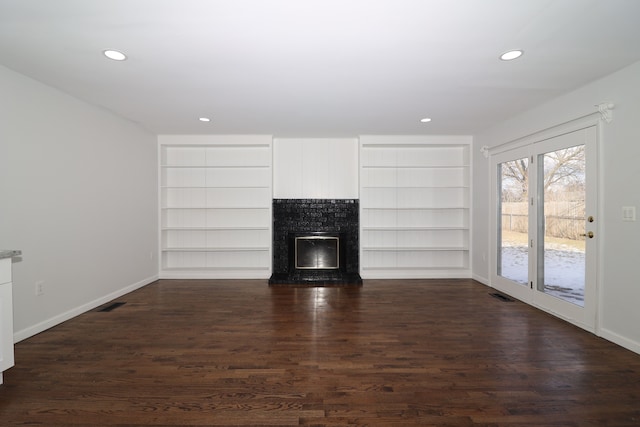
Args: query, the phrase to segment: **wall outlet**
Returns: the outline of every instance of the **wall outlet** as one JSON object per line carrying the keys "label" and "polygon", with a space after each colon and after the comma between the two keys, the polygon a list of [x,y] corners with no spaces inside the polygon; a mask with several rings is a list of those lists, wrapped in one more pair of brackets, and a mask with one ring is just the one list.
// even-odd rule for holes
{"label": "wall outlet", "polygon": [[35,286],[35,294],[36,296],[40,296],[44,295],[44,281],[36,281]]}

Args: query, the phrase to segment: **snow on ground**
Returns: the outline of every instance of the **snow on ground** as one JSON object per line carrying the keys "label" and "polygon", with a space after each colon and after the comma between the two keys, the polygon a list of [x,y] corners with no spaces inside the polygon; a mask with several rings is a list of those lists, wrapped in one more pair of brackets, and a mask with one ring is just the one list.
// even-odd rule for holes
{"label": "snow on ground", "polygon": [[[545,290],[547,294],[553,295],[580,306],[584,306],[584,285],[585,263],[585,252],[563,245],[554,245],[546,248],[544,261],[545,269],[544,274]],[[528,247],[519,245],[502,245],[502,276],[518,283],[528,284]]]}

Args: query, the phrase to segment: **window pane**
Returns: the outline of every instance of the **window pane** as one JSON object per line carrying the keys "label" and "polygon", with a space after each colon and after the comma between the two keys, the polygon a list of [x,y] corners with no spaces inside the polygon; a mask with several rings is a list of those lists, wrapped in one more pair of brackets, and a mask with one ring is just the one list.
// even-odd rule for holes
{"label": "window pane", "polygon": [[528,176],[529,158],[523,158],[498,164],[498,176],[500,205],[498,210],[500,214],[498,230],[498,261],[497,270],[499,275],[522,285],[528,285],[528,257],[529,253],[528,236]]}
{"label": "window pane", "polygon": [[551,295],[580,306],[584,306],[585,273],[585,240],[584,236],[585,200],[585,145],[581,145],[539,155],[538,186],[542,201],[539,205],[539,217],[544,219],[539,225],[538,238],[543,244],[539,245],[537,289]]}

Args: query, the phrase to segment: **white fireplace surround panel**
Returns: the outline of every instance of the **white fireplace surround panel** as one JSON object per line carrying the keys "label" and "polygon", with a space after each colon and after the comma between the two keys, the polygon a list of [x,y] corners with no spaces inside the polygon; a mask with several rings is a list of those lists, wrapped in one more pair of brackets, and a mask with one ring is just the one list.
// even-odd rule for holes
{"label": "white fireplace surround panel", "polygon": [[278,199],[359,199],[358,168],[359,138],[276,138],[273,141],[273,184],[274,198]]}

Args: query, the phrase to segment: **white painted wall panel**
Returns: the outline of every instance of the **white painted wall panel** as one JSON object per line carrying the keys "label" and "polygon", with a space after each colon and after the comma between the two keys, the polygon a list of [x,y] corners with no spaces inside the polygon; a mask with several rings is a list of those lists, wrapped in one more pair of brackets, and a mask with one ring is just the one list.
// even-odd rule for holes
{"label": "white painted wall panel", "polygon": [[349,199],[358,198],[358,138],[279,138],[274,140],[274,198],[291,198]]}
{"label": "white painted wall panel", "polygon": [[328,175],[329,194],[336,194],[336,197],[326,197],[329,198],[336,198],[355,199],[359,198],[358,167],[358,159],[359,155],[358,140],[354,138],[350,140],[334,140],[329,142],[330,153],[336,153],[329,158],[328,171]]}
{"label": "white painted wall panel", "polygon": [[302,193],[299,198],[313,198],[317,199],[324,198],[331,198],[329,195],[329,161],[331,146],[328,141],[316,140],[306,140],[301,141],[302,151],[302,174],[301,178],[302,184]]}
{"label": "white painted wall panel", "polygon": [[598,216],[601,242],[600,247],[598,315],[599,321],[599,334],[640,354],[640,287],[638,283],[637,257],[640,252],[640,222],[622,222],[622,206],[640,206],[640,193],[635,188],[635,183],[640,182],[640,143],[640,128],[637,121],[640,116],[640,61],[628,67],[566,95],[559,97],[544,105],[530,110],[474,136],[473,203],[474,207],[473,246],[473,274],[476,279],[488,283],[490,275],[488,262],[491,237],[488,232],[491,193],[489,161],[479,151],[484,144],[490,147],[514,140],[595,112],[595,105],[604,102],[614,102],[613,121],[602,126],[602,133],[599,145],[600,211]]}
{"label": "white painted wall panel", "polygon": [[298,139],[275,139],[273,142],[273,184],[274,198],[300,198],[303,192],[302,173],[303,167],[302,160],[303,156],[302,151],[303,146]]}
{"label": "white painted wall panel", "polygon": [[[16,341],[33,335],[155,279],[158,273],[157,204],[158,186],[156,137],[133,123],[0,66],[0,199],[2,203],[0,238],[3,247],[22,250],[22,261],[13,264],[15,317],[14,321]],[[35,281],[44,281],[44,294],[36,297],[34,290]]]}

